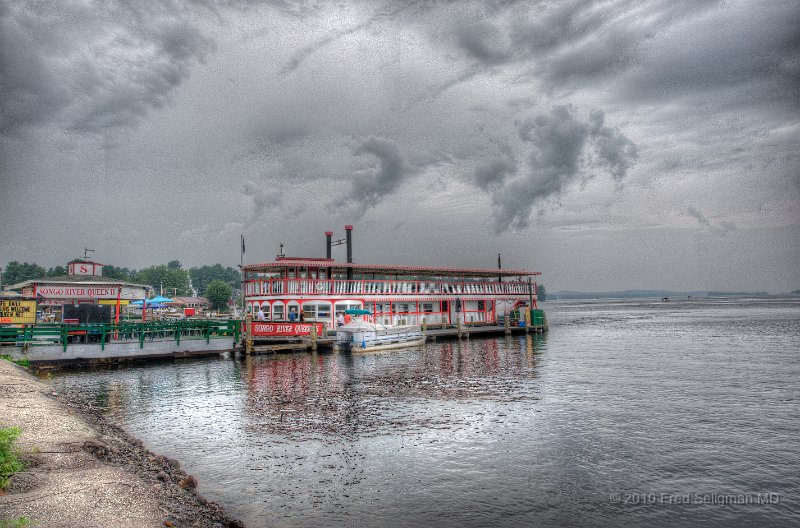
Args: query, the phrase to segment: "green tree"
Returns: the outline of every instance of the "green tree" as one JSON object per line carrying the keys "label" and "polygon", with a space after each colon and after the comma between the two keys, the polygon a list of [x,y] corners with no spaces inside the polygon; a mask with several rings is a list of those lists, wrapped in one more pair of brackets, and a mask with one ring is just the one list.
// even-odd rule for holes
{"label": "green tree", "polygon": [[544,285],[540,284],[538,285],[537,286],[537,297],[539,301],[546,301],[547,299],[547,293]]}
{"label": "green tree", "polygon": [[133,282],[133,276],[137,273],[134,271],[130,271],[127,267],[121,268],[109,265],[105,265],[103,269],[103,276],[108,278],[121,280]]}
{"label": "green tree", "polygon": [[143,269],[137,272],[133,278],[134,281],[138,283],[152,286],[157,291],[163,287],[164,295],[190,295],[191,291],[189,284],[189,276],[188,272],[182,269],[169,268],[165,265],[158,265]]}
{"label": "green tree", "polygon": [[205,296],[210,302],[213,310],[221,310],[225,308],[231,297],[232,289],[228,284],[220,280],[213,280],[208,285],[205,292]]}
{"label": "green tree", "polygon": [[57,267],[52,267],[47,270],[46,277],[58,277],[65,276],[69,273],[66,268],[62,266],[55,266]]}
{"label": "green tree", "polygon": [[170,269],[182,269],[182,266],[180,262],[181,261],[175,260],[168,262],[167,267]]}
{"label": "green tree", "polygon": [[214,280],[219,280],[226,283],[233,289],[239,288],[240,276],[240,272],[231,267],[224,267],[218,263],[212,266],[206,265],[199,267],[194,267],[189,269],[192,286],[197,290],[199,295],[204,296],[208,285]]}
{"label": "green tree", "polygon": [[2,284],[7,285],[12,285],[21,282],[33,279],[42,278],[46,276],[46,270],[42,267],[34,263],[30,264],[26,262],[21,264],[15,260],[8,263],[3,271],[2,278]]}

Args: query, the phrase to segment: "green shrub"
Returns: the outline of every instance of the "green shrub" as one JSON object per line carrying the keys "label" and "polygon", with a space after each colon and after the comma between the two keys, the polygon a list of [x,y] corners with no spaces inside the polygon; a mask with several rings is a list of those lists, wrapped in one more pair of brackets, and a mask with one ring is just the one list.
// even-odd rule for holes
{"label": "green shrub", "polygon": [[16,450],[13,445],[14,441],[17,439],[21,432],[18,427],[9,427],[7,428],[0,428],[0,489],[4,489],[9,485],[11,477],[23,468],[23,465],[17,456]]}
{"label": "green shrub", "polygon": [[30,367],[30,363],[27,359],[15,360],[9,355],[0,355],[0,359],[9,361],[25,368],[26,368]]}
{"label": "green shrub", "polygon": [[0,519],[0,528],[22,528],[33,525],[33,521],[29,518],[25,517],[21,517],[16,519],[4,520]]}

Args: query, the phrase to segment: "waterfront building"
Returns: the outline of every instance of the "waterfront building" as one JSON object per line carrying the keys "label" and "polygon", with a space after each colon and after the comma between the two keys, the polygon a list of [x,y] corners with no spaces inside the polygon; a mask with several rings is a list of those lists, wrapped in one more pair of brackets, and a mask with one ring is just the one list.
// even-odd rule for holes
{"label": "waterfront building", "polygon": [[185,315],[189,316],[202,314],[210,308],[210,301],[202,297],[190,296],[175,296],[169,305],[182,309]]}
{"label": "waterfront building", "polygon": [[[69,314],[96,314],[104,319],[109,318],[118,322],[121,310],[132,301],[144,299],[150,286],[132,283],[102,276],[103,265],[86,259],[76,259],[68,263],[68,274],[64,276],[38,278],[25,281],[9,286],[9,290],[20,292],[23,297],[37,300],[37,307],[41,318],[57,322],[74,317]],[[87,305],[92,305],[109,308],[91,310],[81,309]]]}

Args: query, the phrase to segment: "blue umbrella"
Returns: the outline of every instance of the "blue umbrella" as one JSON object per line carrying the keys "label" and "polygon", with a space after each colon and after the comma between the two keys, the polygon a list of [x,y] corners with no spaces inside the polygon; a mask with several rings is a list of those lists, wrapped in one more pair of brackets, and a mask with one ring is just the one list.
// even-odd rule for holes
{"label": "blue umbrella", "polygon": [[151,299],[148,299],[147,302],[148,305],[155,303],[170,303],[174,302],[173,300],[162,296],[158,296]]}

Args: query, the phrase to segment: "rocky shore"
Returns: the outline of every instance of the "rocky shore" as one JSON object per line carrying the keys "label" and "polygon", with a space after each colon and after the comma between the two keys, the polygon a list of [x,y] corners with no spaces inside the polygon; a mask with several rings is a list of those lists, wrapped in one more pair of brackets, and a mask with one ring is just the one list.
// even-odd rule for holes
{"label": "rocky shore", "polygon": [[182,470],[177,461],[150,452],[139,441],[114,424],[85,401],[57,393],[23,369],[7,361],[0,360],[0,427],[18,426],[23,431],[17,443],[26,468],[13,477],[10,487],[0,494],[0,522],[26,517],[38,528],[61,527],[184,527],[201,528],[244,527],[242,523],[225,515],[222,507],[206,500],[195,491],[196,479]]}

